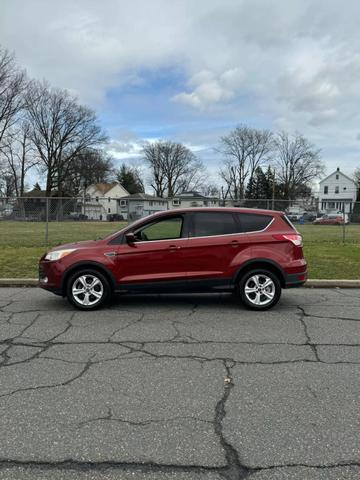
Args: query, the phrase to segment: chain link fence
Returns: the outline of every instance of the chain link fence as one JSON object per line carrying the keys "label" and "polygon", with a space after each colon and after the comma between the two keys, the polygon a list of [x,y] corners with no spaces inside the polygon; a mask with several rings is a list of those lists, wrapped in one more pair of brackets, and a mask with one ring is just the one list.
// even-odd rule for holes
{"label": "chain link fence", "polygon": [[[154,212],[174,207],[172,201],[156,201],[136,199],[132,200],[107,197],[95,197],[61,198],[38,196],[26,196],[19,198],[0,198],[0,245],[10,244],[15,241],[18,246],[44,246],[99,237],[109,234],[136,219]],[[304,236],[306,242],[317,242],[360,243],[360,203],[346,200],[325,201],[319,202],[314,199],[308,199],[292,201],[275,199],[263,199],[225,200],[213,199],[210,203],[208,199],[194,201],[188,200],[175,203],[177,207],[235,206],[249,208],[272,209],[286,212],[289,218]]]}

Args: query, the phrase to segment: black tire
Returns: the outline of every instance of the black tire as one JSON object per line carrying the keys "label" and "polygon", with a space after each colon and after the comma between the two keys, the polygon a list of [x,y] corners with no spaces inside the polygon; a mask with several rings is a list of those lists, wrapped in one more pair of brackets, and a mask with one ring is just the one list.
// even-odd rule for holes
{"label": "black tire", "polygon": [[[281,292],[282,290],[280,281],[277,275],[269,270],[259,268],[247,272],[242,276],[238,284],[238,294],[242,302],[248,309],[260,311],[268,310],[277,304],[281,296]],[[264,285],[263,279],[267,279],[265,278],[272,280],[269,286],[265,288],[261,285]],[[245,292],[246,287],[255,289],[260,288],[260,291],[249,292],[251,291]],[[258,281],[260,287],[257,287],[254,281],[252,280],[255,276],[259,276]],[[264,302],[261,304],[256,304],[256,298],[260,298],[260,302]],[[273,298],[270,300],[267,295],[273,295]]]}
{"label": "black tire", "polygon": [[[111,289],[107,278],[99,271],[91,269],[83,269],[75,271],[68,280],[66,286],[66,295],[68,300],[72,305],[81,310],[87,310],[85,311],[95,310],[101,307],[106,303],[107,303],[111,296]],[[83,286],[87,293],[75,295],[73,289],[78,287],[79,291],[84,282],[81,278],[86,279],[85,283],[89,286]],[[90,283],[91,280],[95,281],[96,279],[98,283],[90,290],[90,286],[95,283]],[[85,295],[89,299],[89,303],[86,305]],[[101,297],[97,299],[96,295],[101,295]],[[83,298],[84,303],[80,303]]]}

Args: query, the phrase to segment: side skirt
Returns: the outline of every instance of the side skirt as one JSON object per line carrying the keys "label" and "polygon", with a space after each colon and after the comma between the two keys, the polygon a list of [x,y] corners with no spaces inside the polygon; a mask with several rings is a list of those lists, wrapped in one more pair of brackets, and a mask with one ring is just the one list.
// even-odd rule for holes
{"label": "side skirt", "polygon": [[231,278],[220,279],[205,279],[173,281],[163,281],[139,283],[118,284],[115,290],[115,293],[125,293],[129,294],[142,293],[184,293],[218,292],[229,292],[233,290],[234,286]]}

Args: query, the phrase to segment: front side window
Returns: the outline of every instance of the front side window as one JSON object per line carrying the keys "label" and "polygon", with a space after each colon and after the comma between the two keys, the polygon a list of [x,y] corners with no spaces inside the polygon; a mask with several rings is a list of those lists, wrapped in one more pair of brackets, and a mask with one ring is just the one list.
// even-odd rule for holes
{"label": "front side window", "polygon": [[181,238],[182,227],[183,223],[183,217],[173,217],[157,221],[143,227],[134,232],[135,237],[137,241],[152,241],[159,240],[176,239]]}
{"label": "front side window", "polygon": [[190,236],[195,237],[210,236],[223,235],[235,233],[239,233],[239,229],[232,213],[226,213],[216,212],[212,213],[208,212],[200,212],[193,215],[193,224],[192,231]]}
{"label": "front side window", "polygon": [[272,216],[268,215],[257,214],[239,213],[237,215],[240,222],[242,232],[254,232],[263,230],[269,225],[273,218]]}

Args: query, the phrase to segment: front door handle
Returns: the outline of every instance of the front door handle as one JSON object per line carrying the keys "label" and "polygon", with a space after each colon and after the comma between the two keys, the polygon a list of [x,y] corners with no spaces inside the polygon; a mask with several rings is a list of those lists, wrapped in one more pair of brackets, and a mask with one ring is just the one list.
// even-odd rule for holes
{"label": "front door handle", "polygon": [[169,248],[170,251],[176,251],[180,249],[182,247],[175,245],[170,245]]}
{"label": "front door handle", "polygon": [[234,241],[230,241],[232,242],[230,243],[232,247],[238,247],[240,245],[238,241],[236,240],[232,240]]}

